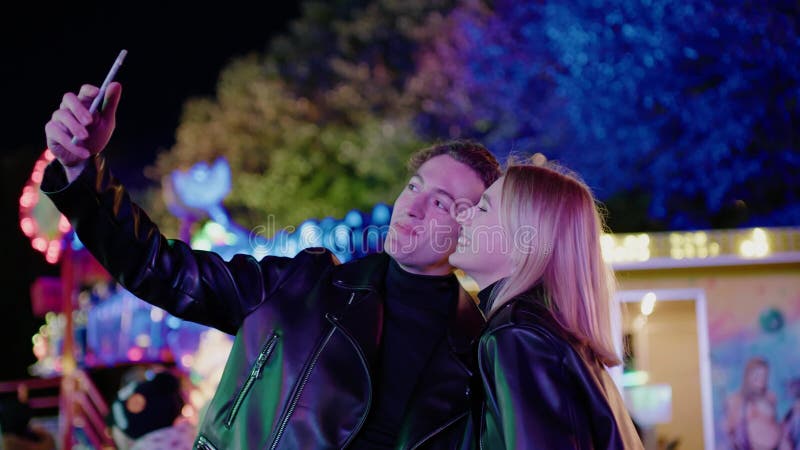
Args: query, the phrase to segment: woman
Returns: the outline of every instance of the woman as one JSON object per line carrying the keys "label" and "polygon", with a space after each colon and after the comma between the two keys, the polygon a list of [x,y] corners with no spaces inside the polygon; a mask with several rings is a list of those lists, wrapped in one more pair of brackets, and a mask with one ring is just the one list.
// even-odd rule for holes
{"label": "woman", "polygon": [[730,444],[730,448],[734,450],[772,450],[778,447],[781,437],[781,428],[776,415],[777,396],[768,389],[769,371],[769,363],[762,357],[753,357],[746,363],[740,390],[728,396],[726,400],[726,408],[725,427]]}
{"label": "woman", "polygon": [[643,448],[618,392],[605,368],[620,364],[611,333],[613,279],[602,258],[600,244],[602,222],[589,189],[574,177],[552,166],[512,165],[504,176],[488,188],[476,206],[459,214],[462,230],[457,251],[449,257],[451,263],[471,276],[479,284],[482,303],[488,305],[487,326],[480,339],[478,349],[479,367],[485,396],[480,415],[480,446],[485,449],[613,449]]}

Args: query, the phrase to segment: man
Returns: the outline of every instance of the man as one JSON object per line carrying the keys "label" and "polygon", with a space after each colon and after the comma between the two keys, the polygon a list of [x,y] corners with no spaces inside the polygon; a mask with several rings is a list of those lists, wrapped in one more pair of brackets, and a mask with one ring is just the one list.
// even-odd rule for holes
{"label": "man", "polygon": [[223,376],[199,430],[196,449],[320,449],[339,448],[374,449],[451,449],[472,447],[469,416],[473,342],[485,321],[473,301],[460,289],[447,260],[456,247],[458,228],[454,216],[459,207],[472,205],[499,174],[498,163],[482,145],[459,142],[436,146],[417,153],[410,165],[414,175],[396,201],[384,252],[339,265],[327,249],[309,249],[292,258],[235,256],[229,263],[213,253],[192,250],[183,242],[166,240],[109,172],[101,153],[112,133],[122,86],[113,82],[107,91],[103,110],[92,118],[87,109],[99,89],[86,85],[78,94],[68,93],[45,128],[48,146],[58,159],[47,168],[41,188],[72,223],[82,242],[122,285],[139,297],[182,318],[212,326],[236,336]]}

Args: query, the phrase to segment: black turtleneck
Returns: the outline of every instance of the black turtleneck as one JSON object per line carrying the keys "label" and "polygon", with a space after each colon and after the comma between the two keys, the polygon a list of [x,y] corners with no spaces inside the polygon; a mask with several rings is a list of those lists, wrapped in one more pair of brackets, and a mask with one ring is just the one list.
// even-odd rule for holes
{"label": "black turtleneck", "polygon": [[366,422],[350,448],[355,449],[390,449],[394,448],[408,401],[420,375],[437,344],[445,337],[449,316],[457,299],[458,281],[454,275],[440,276],[415,275],[405,271],[392,259],[389,265],[385,281],[385,304],[381,351],[377,372],[374,378],[373,402]]}

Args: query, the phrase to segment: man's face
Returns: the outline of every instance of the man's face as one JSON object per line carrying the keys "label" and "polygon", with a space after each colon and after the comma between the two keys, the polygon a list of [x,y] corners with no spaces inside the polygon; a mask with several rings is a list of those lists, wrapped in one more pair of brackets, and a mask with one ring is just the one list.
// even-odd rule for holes
{"label": "man's face", "polygon": [[385,250],[391,256],[406,270],[412,273],[431,275],[444,275],[452,270],[447,258],[456,249],[459,226],[454,217],[460,211],[470,207],[476,203],[484,189],[484,184],[476,172],[468,166],[447,155],[440,155],[427,160],[412,177],[406,187],[395,201],[389,231],[385,241]]}

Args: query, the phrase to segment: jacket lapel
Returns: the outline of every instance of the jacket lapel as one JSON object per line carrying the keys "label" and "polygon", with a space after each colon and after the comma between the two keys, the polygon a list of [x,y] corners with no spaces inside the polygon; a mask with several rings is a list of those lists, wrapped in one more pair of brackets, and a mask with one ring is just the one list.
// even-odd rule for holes
{"label": "jacket lapel", "polygon": [[406,449],[416,448],[457,422],[470,420],[469,415],[471,407],[471,384],[475,366],[475,356],[474,347],[485,324],[484,316],[471,296],[461,288],[455,310],[451,316],[448,332],[445,340],[438,345],[418,381],[405,416],[399,439],[399,448]]}
{"label": "jacket lapel", "polygon": [[351,336],[359,351],[362,351],[366,359],[372,366],[375,362],[382,335],[384,304],[381,292],[389,261],[388,255],[380,253],[337,266],[333,270],[333,286],[342,293],[333,296],[338,299],[336,305],[332,305],[331,310],[335,311],[333,319],[338,327]]}
{"label": "jacket lapel", "polygon": [[470,371],[474,366],[474,347],[486,323],[486,319],[477,302],[469,293],[460,287],[456,305],[456,309],[450,320],[450,324],[447,337],[450,348],[463,364],[470,368]]}
{"label": "jacket lapel", "polygon": [[[485,318],[474,299],[464,289],[459,289],[458,300],[450,317],[446,338],[436,348],[426,367],[422,372],[410,401],[399,435],[398,448],[407,449],[417,448],[455,423],[469,420],[472,393],[470,389],[475,363],[474,346],[485,324]],[[384,310],[384,284],[390,258],[381,252],[333,268],[332,278],[335,288],[341,290],[341,295],[335,295],[337,304],[332,306],[331,311],[337,311],[331,319],[339,327],[353,338],[354,343],[373,367],[376,361],[382,338]]]}

